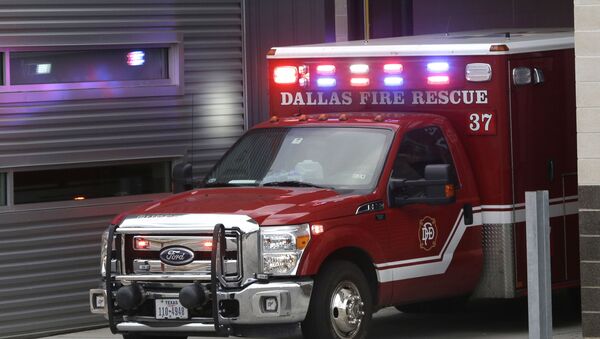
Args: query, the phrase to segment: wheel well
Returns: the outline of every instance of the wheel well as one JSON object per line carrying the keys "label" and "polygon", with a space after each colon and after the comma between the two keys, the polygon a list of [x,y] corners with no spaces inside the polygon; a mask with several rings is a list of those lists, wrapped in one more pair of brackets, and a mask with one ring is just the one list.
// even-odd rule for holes
{"label": "wheel well", "polygon": [[335,251],[328,256],[322,264],[320,270],[324,267],[326,263],[336,260],[342,260],[351,262],[357,265],[366,277],[370,287],[373,298],[372,298],[374,305],[378,304],[378,281],[373,262],[370,256],[362,250],[357,248],[343,248]]}

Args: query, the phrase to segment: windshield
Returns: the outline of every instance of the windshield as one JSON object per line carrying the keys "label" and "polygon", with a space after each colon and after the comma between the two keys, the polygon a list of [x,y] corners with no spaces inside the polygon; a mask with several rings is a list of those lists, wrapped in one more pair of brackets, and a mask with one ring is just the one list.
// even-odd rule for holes
{"label": "windshield", "polygon": [[309,186],[330,188],[342,190],[371,190],[375,187],[385,160],[393,135],[392,130],[376,128],[332,127],[300,127],[296,128],[264,128],[252,130],[242,137],[226,154],[207,176],[204,182],[205,186],[289,186],[302,187]]}

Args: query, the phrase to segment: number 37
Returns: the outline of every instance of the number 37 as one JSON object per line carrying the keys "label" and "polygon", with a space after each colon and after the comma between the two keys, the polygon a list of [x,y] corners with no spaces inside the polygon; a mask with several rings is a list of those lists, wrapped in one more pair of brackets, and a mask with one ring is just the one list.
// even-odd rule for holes
{"label": "number 37", "polygon": [[469,129],[470,134],[479,135],[492,135],[496,134],[496,127],[495,118],[493,113],[473,113],[469,115]]}

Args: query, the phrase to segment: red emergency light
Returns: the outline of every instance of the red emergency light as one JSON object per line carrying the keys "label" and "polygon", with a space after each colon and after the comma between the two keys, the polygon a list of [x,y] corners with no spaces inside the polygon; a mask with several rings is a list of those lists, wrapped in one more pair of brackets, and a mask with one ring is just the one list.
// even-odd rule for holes
{"label": "red emergency light", "polygon": [[134,244],[134,248],[137,250],[145,250],[150,248],[150,241],[143,238],[136,238]]}
{"label": "red emergency light", "polygon": [[201,247],[206,250],[212,250],[213,245],[213,241],[211,240],[206,240],[201,242]]}
{"label": "red emergency light", "polygon": [[433,85],[445,85],[449,84],[449,77],[446,75],[436,75],[434,76],[428,76],[427,81],[428,84]]}
{"label": "red emergency light", "polygon": [[370,82],[369,78],[364,78],[360,77],[362,78],[351,78],[350,82],[351,84],[351,86],[360,87],[368,86]]}
{"label": "red emergency light", "polygon": [[274,79],[275,83],[280,84],[295,84],[298,80],[298,68],[294,66],[279,66],[274,69]]}

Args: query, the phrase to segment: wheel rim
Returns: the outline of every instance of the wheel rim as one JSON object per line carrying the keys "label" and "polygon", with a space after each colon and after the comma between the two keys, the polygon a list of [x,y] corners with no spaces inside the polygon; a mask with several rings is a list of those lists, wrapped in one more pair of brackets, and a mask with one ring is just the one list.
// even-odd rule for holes
{"label": "wheel rim", "polygon": [[365,314],[364,309],[364,305],[359,291],[355,284],[349,281],[342,281],[335,288],[330,301],[330,320],[336,334],[341,338],[353,338],[358,333]]}

